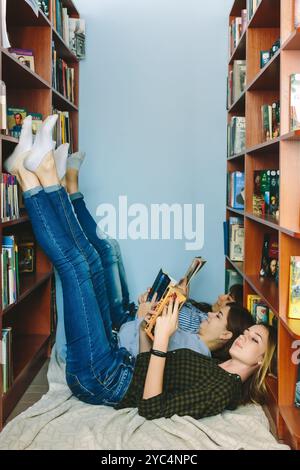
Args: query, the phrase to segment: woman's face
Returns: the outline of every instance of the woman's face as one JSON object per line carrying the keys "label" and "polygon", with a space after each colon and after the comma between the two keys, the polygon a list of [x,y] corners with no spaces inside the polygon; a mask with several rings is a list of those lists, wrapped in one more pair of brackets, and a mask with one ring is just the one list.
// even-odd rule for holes
{"label": "woman's face", "polygon": [[229,352],[231,357],[249,366],[253,367],[262,363],[264,355],[267,350],[268,340],[268,330],[262,325],[254,325],[248,329],[241,335],[235,340]]}
{"label": "woman's face", "polygon": [[228,334],[227,327],[228,316],[230,308],[226,306],[222,308],[217,312],[209,312],[207,320],[202,322],[200,328],[199,333],[208,341],[216,341],[220,339],[226,339]]}

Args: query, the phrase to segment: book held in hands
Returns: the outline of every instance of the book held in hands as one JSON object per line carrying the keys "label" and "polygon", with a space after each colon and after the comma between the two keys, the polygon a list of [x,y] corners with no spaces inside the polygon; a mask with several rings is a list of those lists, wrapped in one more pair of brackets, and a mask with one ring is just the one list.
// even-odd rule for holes
{"label": "book held in hands", "polygon": [[154,295],[157,294],[156,303],[153,314],[149,322],[145,328],[145,331],[149,337],[153,340],[156,321],[157,319],[162,313],[164,309],[172,299],[176,299],[179,303],[179,309],[183,306],[186,300],[186,290],[190,284],[191,281],[200,270],[204,266],[206,262],[202,257],[195,257],[184,276],[185,283],[184,287],[179,283],[178,283],[162,270],[160,270],[148,295],[148,301],[152,300]]}

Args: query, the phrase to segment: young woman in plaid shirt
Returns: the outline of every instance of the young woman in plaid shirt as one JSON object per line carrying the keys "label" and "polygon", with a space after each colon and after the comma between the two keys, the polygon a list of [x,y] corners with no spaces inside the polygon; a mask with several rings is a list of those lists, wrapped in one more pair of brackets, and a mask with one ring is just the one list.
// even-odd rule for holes
{"label": "young woman in plaid shirt", "polygon": [[[109,305],[103,274],[99,264],[99,257],[81,229],[68,196],[58,177],[53,152],[52,132],[58,116],[50,116],[42,125],[32,146],[31,124],[25,122],[19,144],[7,163],[6,169],[16,175],[23,190],[24,201],[37,240],[57,270],[62,282],[64,298],[64,315],[67,343],[66,380],[74,395],[86,403],[119,407],[138,407],[141,415],[149,419],[179,415],[188,415],[199,418],[221,412],[225,409],[234,409],[244,400],[261,400],[264,394],[265,378],[270,366],[275,347],[274,334],[271,328],[261,325],[251,326],[235,341],[230,350],[231,359],[221,364],[189,349],[182,349],[167,353],[168,343],[178,325],[178,303],[172,301],[157,322],[154,343],[150,346],[145,335],[141,334],[141,352],[136,361],[126,349],[115,347],[111,337],[111,323]],[[219,313],[220,318],[225,315],[222,308]],[[152,346],[151,352],[145,351]],[[244,389],[248,392],[243,396]]]}

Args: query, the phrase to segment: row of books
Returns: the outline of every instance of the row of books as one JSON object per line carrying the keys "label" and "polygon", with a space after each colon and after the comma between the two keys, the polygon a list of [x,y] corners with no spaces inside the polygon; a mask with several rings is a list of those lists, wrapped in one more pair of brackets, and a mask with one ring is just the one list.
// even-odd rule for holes
{"label": "row of books", "polygon": [[268,141],[272,139],[280,136],[280,103],[275,101],[272,105],[267,104],[261,105],[262,125],[262,137],[263,141]]}
{"label": "row of books", "polygon": [[70,145],[69,151],[71,154],[74,150],[73,131],[72,126],[72,122],[70,118],[70,113],[68,112],[60,111],[56,109],[53,109],[53,113],[59,115],[57,122],[54,132],[54,139],[57,143],[57,146],[60,146],[62,144],[69,143]]}
{"label": "row of books", "polygon": [[228,206],[235,209],[244,209],[245,193],[245,176],[244,172],[237,171],[233,172],[229,172],[227,176],[227,184]]}
{"label": "row of books", "polygon": [[5,222],[19,218],[19,200],[17,179],[16,176],[11,175],[3,173],[1,175],[1,187],[0,208],[1,212],[0,216],[1,218],[1,222]]}
{"label": "row of books", "polygon": [[249,294],[247,297],[247,308],[251,314],[254,320],[257,324],[261,323],[265,323],[273,326],[277,326],[277,317],[269,307],[262,300],[258,295]]}
{"label": "row of books", "polygon": [[280,170],[270,170],[254,171],[254,181],[253,204],[253,213],[258,216],[272,215],[277,221],[279,218],[279,206],[280,184]]}
{"label": "row of books", "polygon": [[236,155],[245,151],[246,147],[246,118],[241,116],[233,116],[230,121],[227,128],[227,156],[230,157]]}
{"label": "row of books", "polygon": [[241,12],[241,16],[239,17],[235,17],[231,22],[229,28],[229,57],[231,57],[234,51],[238,45],[241,38],[246,29],[247,25],[247,11],[248,10],[244,9]]}
{"label": "row of books", "polygon": [[52,13],[53,23],[54,27],[58,33],[62,38],[71,51],[73,51],[77,58],[82,59],[85,57],[85,20],[77,18],[71,18],[69,15],[68,8],[64,7],[62,0],[52,0]]}
{"label": "row of books", "polygon": [[247,9],[248,21],[250,21],[257,9],[262,0],[247,0]]}
{"label": "row of books", "polygon": [[244,242],[245,238],[244,223],[244,219],[240,217],[229,217],[228,221],[225,221],[223,225],[224,233],[224,244],[225,256],[228,256],[231,261],[240,262],[244,262]]}
{"label": "row of books", "polygon": [[246,60],[235,60],[233,64],[233,68],[229,72],[227,88],[227,109],[229,109],[239,98],[246,88]]}
{"label": "row of books", "polygon": [[53,87],[66,98],[73,103],[75,102],[75,70],[73,67],[69,67],[67,63],[62,59],[58,57],[54,42],[53,41],[52,48],[53,74],[52,78],[53,82]]}
{"label": "row of books", "polygon": [[7,393],[7,392],[12,385],[13,381],[13,372],[12,349],[12,328],[3,328],[2,331],[1,355],[1,359],[0,363],[2,363],[2,373],[3,393]]}

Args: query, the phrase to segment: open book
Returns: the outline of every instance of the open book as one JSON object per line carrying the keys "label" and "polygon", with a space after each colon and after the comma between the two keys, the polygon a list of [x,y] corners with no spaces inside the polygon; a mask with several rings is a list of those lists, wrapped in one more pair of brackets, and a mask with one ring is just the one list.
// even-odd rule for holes
{"label": "open book", "polygon": [[152,340],[154,339],[154,329],[156,321],[159,315],[161,315],[165,307],[170,301],[171,297],[175,295],[179,303],[179,309],[182,307],[186,300],[185,292],[191,281],[204,265],[207,262],[201,257],[195,257],[188,269],[184,277],[185,282],[184,288],[161,269],[158,274],[149,293],[147,301],[150,301],[156,292],[157,296],[156,300],[157,304],[154,310],[155,313],[152,316],[150,321],[145,328],[145,331]]}

